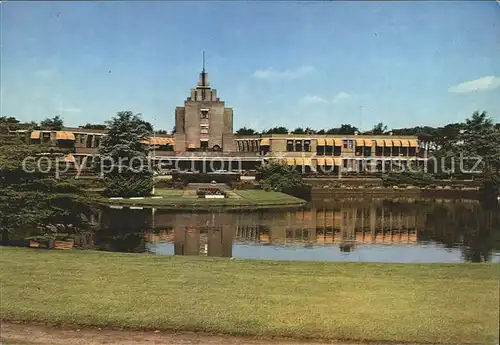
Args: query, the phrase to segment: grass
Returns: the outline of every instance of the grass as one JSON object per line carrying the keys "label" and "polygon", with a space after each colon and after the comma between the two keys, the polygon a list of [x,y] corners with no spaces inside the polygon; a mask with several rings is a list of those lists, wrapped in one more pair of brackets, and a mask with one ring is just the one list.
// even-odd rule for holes
{"label": "grass", "polygon": [[303,200],[283,193],[275,192],[268,192],[261,190],[236,190],[227,192],[229,198],[221,199],[210,199],[198,198],[195,190],[183,190],[160,188],[155,189],[155,196],[162,196],[162,199],[156,199],[149,197],[142,199],[120,199],[116,200],[102,199],[103,203],[118,205],[143,206],[147,206],[171,209],[176,209],[185,208],[198,210],[224,207],[230,209],[250,209],[303,206],[306,202]]}
{"label": "grass", "polygon": [[1,311],[4,320],[67,325],[145,329],[202,331],[238,335],[327,339],[362,341],[429,343],[498,343],[499,264],[401,264],[290,262],[247,260],[230,260],[218,258],[149,255],[84,251],[54,251],[1,247],[0,252],[2,290]]}

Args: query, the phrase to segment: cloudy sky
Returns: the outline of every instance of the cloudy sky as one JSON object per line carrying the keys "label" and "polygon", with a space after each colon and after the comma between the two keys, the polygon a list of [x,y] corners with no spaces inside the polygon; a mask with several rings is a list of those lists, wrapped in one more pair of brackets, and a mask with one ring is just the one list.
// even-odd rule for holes
{"label": "cloudy sky", "polygon": [[201,51],[206,49],[208,78],[222,100],[235,111],[235,129],[245,125],[261,130],[273,126],[331,128],[347,122],[366,130],[381,120],[391,128],[422,124],[435,125],[462,120],[477,109],[486,110],[496,121],[500,121],[500,5],[495,2],[260,2],[40,2],[7,2],[2,2],[1,115],[37,121],[60,114],[68,125],[104,122],[120,110],[132,110],[140,113],[157,128],[171,129],[174,123],[174,108],[182,104],[197,81],[201,66]]}

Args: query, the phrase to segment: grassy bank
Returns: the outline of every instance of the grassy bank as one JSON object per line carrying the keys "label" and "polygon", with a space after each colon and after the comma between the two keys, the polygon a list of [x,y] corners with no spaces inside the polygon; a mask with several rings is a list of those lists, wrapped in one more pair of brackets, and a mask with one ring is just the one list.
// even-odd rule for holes
{"label": "grassy bank", "polygon": [[306,201],[283,193],[275,192],[268,192],[261,190],[243,190],[227,191],[228,197],[224,199],[209,199],[199,198],[194,190],[163,189],[157,188],[154,195],[162,198],[145,197],[144,199],[101,199],[102,203],[114,205],[152,207],[156,207],[166,209],[186,209],[199,210],[215,208],[242,209],[276,208],[297,207],[305,205]]}
{"label": "grassy bank", "polygon": [[4,320],[32,321],[58,325],[64,324],[126,328],[203,331],[230,334],[367,341],[385,341],[427,343],[495,343],[498,338],[498,264],[394,264],[287,262],[219,259],[215,258],[155,256],[151,255],[74,251],[52,251],[1,247],[0,252],[2,290],[1,309]]}

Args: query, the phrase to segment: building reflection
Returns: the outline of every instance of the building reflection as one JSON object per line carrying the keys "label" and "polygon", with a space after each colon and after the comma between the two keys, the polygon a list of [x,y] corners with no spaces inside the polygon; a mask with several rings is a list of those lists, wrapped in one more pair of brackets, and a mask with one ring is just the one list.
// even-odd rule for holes
{"label": "building reflection", "polygon": [[81,238],[79,247],[92,242],[94,248],[106,250],[145,252],[150,244],[161,243],[173,243],[173,252],[177,255],[203,255],[219,257],[232,257],[233,244],[286,246],[290,245],[311,248],[317,246],[334,246],[345,252],[355,251],[357,246],[370,245],[418,245],[422,243],[439,243],[445,248],[461,248],[463,260],[477,262],[490,260],[492,251],[500,251],[500,211],[486,209],[476,202],[450,201],[433,201],[363,200],[355,199],[330,202],[314,202],[311,207],[295,211],[232,212],[178,213],[161,210],[113,210],[105,208],[99,216],[92,215],[92,221],[101,224],[99,231],[90,238]]}
{"label": "building reflection", "polygon": [[285,212],[201,213],[173,213],[156,210],[154,214],[154,230],[146,234],[146,241],[151,243],[166,242],[174,242],[176,255],[199,255],[205,254],[210,256],[231,257],[233,243],[286,245],[291,244],[308,246],[319,245],[339,245],[342,251],[352,251],[356,245],[372,243],[390,244],[399,243],[417,243],[418,235],[425,225],[426,216],[419,213],[417,209],[400,207],[389,204],[368,202],[365,206],[358,203],[349,203],[332,206],[317,207]]}
{"label": "building reflection", "polygon": [[163,213],[160,211],[153,211],[155,230],[146,234],[146,239],[149,243],[168,242],[174,242],[174,253],[177,255],[205,255],[217,257],[231,257],[234,234],[234,228],[231,222],[232,218],[230,214],[201,213],[197,214],[185,213]]}

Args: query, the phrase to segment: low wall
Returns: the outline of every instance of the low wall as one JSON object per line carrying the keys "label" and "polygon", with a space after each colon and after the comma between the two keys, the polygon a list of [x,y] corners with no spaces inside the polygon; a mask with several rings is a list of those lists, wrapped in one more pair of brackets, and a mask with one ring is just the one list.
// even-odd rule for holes
{"label": "low wall", "polygon": [[404,189],[382,188],[361,188],[357,189],[341,188],[312,188],[312,200],[331,197],[355,197],[359,196],[396,198],[397,197],[410,197],[441,198],[474,199],[478,199],[481,193],[477,190],[464,190],[442,189]]}

